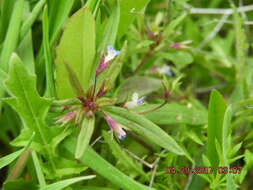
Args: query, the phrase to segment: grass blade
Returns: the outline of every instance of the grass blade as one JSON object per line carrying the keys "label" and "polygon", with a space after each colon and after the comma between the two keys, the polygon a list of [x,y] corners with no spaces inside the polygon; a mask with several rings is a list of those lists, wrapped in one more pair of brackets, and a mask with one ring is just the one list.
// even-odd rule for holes
{"label": "grass blade", "polygon": [[53,60],[50,47],[49,40],[49,28],[48,13],[48,9],[46,6],[43,13],[43,48],[45,57],[46,75],[46,93],[45,91],[46,96],[51,97],[55,97],[56,95],[54,77],[54,73]]}
{"label": "grass blade", "polygon": [[145,174],[139,164],[138,166],[131,157],[129,157],[127,153],[123,151],[121,147],[119,146],[108,132],[103,131],[103,136],[106,142],[110,148],[114,156],[127,168],[131,171],[132,170],[136,171],[138,173],[143,176],[147,179],[147,178],[146,174]]}
{"label": "grass blade", "polygon": [[43,7],[46,2],[46,0],[40,0],[35,6],[32,11],[28,17],[23,23],[20,30],[20,39],[22,40],[30,29],[37,18]]}
{"label": "grass blade", "polygon": [[215,91],[212,91],[209,103],[208,112],[208,131],[207,150],[207,154],[208,158],[213,166],[218,166],[219,161],[218,156],[217,150],[216,149],[216,145],[215,141],[217,140],[220,144],[222,144],[222,140],[223,128],[224,116],[226,109],[227,106],[225,101],[222,96],[218,91],[214,90]]}
{"label": "grass blade", "polygon": [[8,29],[6,37],[3,45],[4,47],[1,53],[0,62],[0,68],[7,72],[8,70],[9,60],[12,53],[15,49],[17,45],[19,37],[19,32],[22,19],[24,4],[24,0],[19,0],[17,1],[16,2],[13,11]]}
{"label": "grass blade", "polygon": [[73,184],[81,181],[86,180],[92,179],[96,177],[95,175],[89,175],[91,176],[86,176],[73,178],[65,180],[60,181],[53,184],[48,185],[44,187],[40,188],[40,190],[59,190],[64,189],[64,188],[69,186]]}
{"label": "grass blade", "polygon": [[[91,148],[89,146],[84,153],[83,157],[81,157],[80,162],[84,164],[108,180],[113,184],[120,188],[124,189],[125,190],[155,190],[152,188],[150,188],[143,185],[135,181],[131,178],[124,174],[105,160]],[[63,146],[65,150],[73,155],[74,155],[74,153],[76,141],[74,138],[71,138],[65,141]]]}
{"label": "grass blade", "polygon": [[45,178],[43,173],[42,170],[38,157],[35,151],[32,151],[32,157],[36,172],[37,176],[40,186],[40,187],[44,187],[46,184]]}
{"label": "grass blade", "polygon": [[19,150],[8,155],[4,157],[0,158],[0,169],[10,164],[11,163],[26,151],[30,145],[35,135],[34,133],[29,140],[26,146],[20,150]]}

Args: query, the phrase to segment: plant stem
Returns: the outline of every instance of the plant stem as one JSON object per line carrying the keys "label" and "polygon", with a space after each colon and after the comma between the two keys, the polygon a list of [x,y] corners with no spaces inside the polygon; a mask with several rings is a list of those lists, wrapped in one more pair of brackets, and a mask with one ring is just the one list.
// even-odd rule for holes
{"label": "plant stem", "polygon": [[143,111],[144,112],[139,112],[139,114],[144,114],[152,112],[157,110],[161,108],[168,103],[167,102],[166,99],[162,104],[156,107],[149,110]]}
{"label": "plant stem", "polygon": [[26,164],[30,154],[30,150],[28,150],[24,152],[19,158],[16,164],[15,165],[14,169],[12,170],[10,175],[8,176],[7,181],[13,180],[18,178],[22,172]]}
{"label": "plant stem", "polygon": [[[212,8],[196,8],[189,6],[191,5],[186,4],[185,7],[186,8],[188,8],[190,12],[190,14],[221,14],[228,15],[233,14],[234,10],[233,8],[220,9]],[[241,13],[242,12],[246,12],[253,11],[253,5],[248,5],[246,6],[242,6],[237,8],[237,11]]]}
{"label": "plant stem", "polygon": [[153,51],[151,50],[149,50],[144,56],[140,64],[139,64],[135,70],[131,75],[132,76],[136,75],[141,69],[143,66],[147,61],[153,54]]}
{"label": "plant stem", "polygon": [[46,186],[46,182],[42,171],[38,157],[35,151],[32,151],[32,157],[34,164],[36,172],[40,186],[41,187],[42,187]]}

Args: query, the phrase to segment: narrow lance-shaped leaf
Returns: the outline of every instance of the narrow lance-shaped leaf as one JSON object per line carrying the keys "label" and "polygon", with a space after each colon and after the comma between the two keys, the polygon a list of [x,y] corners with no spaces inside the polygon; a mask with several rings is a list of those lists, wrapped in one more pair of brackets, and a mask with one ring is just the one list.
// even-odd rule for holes
{"label": "narrow lance-shaped leaf", "polygon": [[228,136],[231,135],[230,124],[231,126],[232,114],[232,106],[228,106],[225,112],[224,116],[222,136],[222,146],[223,154],[224,158],[223,158],[225,163],[224,163],[227,167],[229,163],[228,162],[228,151],[230,143],[228,140],[229,140]]}
{"label": "narrow lance-shaped leaf", "polygon": [[218,156],[218,155],[216,148],[216,144],[215,142],[217,139],[218,143],[222,144],[223,124],[224,116],[226,109],[227,106],[225,101],[222,96],[218,91],[214,90],[211,94],[208,111],[208,127],[207,132],[208,130],[207,150],[207,155],[213,167],[214,166],[218,166],[219,161]]}
{"label": "narrow lance-shaped leaf", "polygon": [[[126,175],[113,166],[108,162],[105,160],[90,147],[88,147],[85,151],[83,156],[80,158],[80,162],[87,166],[93,170],[97,173],[102,176],[108,180],[113,184],[118,187],[125,190],[155,190],[152,188],[150,188],[143,185],[135,181],[131,178]],[[74,155],[76,140],[75,138],[70,138],[65,141],[63,145],[64,152],[67,154],[70,153]]]}
{"label": "narrow lance-shaped leaf", "polygon": [[146,174],[144,172],[140,166],[141,165],[137,165],[131,157],[129,157],[125,151],[119,146],[108,132],[103,131],[103,136],[108,145],[112,151],[112,152],[117,159],[127,168],[130,170],[134,170],[135,171],[146,178],[147,178]]}
{"label": "narrow lance-shaped leaf", "polygon": [[[1,11],[0,24],[0,43],[2,43],[5,37],[6,33],[8,29],[9,23],[10,25],[10,20],[13,9],[14,6],[16,1],[14,0],[10,0],[8,1],[1,1],[0,7]],[[2,16],[3,15],[5,16]]]}
{"label": "narrow lance-shaped leaf", "polygon": [[90,140],[94,130],[94,125],[95,119],[94,117],[90,118],[84,117],[84,118],[81,125],[81,130],[78,137],[76,149],[75,156],[76,159],[80,159],[82,156],[85,150],[89,144]]}
{"label": "narrow lance-shaped leaf", "polygon": [[53,68],[54,70],[53,64],[53,60],[50,47],[49,40],[49,28],[48,13],[48,9],[47,5],[44,9],[43,14],[43,47],[45,59],[46,73],[46,93],[45,91],[46,96],[51,97],[55,97],[55,88],[54,75]]}
{"label": "narrow lance-shaped leaf", "polygon": [[51,46],[56,42],[54,41],[58,39],[57,38],[61,30],[63,25],[68,17],[68,16],[71,11],[73,5],[75,1],[73,0],[66,0],[68,1],[62,0],[49,0],[51,1],[47,1],[47,2],[49,9],[49,20],[50,26],[49,24],[50,34],[50,44]]}
{"label": "narrow lance-shaped leaf", "polygon": [[[145,117],[150,120],[156,124],[161,125],[176,124],[185,123],[191,125],[200,125],[207,124],[207,112],[199,109],[195,109],[197,108],[193,106],[191,107],[187,107],[187,105],[182,105],[178,103],[169,103],[164,106],[156,111],[145,114]],[[146,110],[149,110],[158,106],[160,105],[158,104],[148,104],[141,106],[140,106],[133,110],[137,112],[142,112]]]}
{"label": "narrow lance-shaped leaf", "polygon": [[87,0],[85,6],[86,7],[90,9],[91,11],[92,9],[93,15],[96,15],[98,9],[100,4],[101,0]]}
{"label": "narrow lance-shaped leaf", "polygon": [[86,176],[73,178],[60,181],[46,186],[39,189],[40,190],[61,190],[73,184],[81,181],[86,180],[92,179],[96,177],[95,175],[89,175],[91,176]]}
{"label": "narrow lance-shaped leaf", "polygon": [[46,2],[46,0],[39,0],[37,4],[35,6],[30,14],[23,23],[21,28],[20,31],[20,39],[22,40],[28,32],[32,25],[35,21],[41,11],[43,7]]}
{"label": "narrow lance-shaped leaf", "polygon": [[0,57],[0,68],[7,72],[9,67],[9,61],[11,54],[15,49],[17,45],[18,41],[20,25],[21,25],[23,11],[24,5],[24,0],[20,0],[15,3],[11,18],[7,33],[3,46],[4,46],[3,50]]}
{"label": "narrow lance-shaped leaf", "polygon": [[89,186],[83,186],[81,187],[75,188],[72,190],[114,190],[116,189],[104,187]]}
{"label": "narrow lance-shaped leaf", "polygon": [[114,44],[116,40],[118,30],[120,15],[120,7],[118,1],[117,2],[117,3],[114,8],[113,7],[112,13],[105,28],[104,32],[103,39],[99,45],[100,45],[98,49],[101,53],[104,53],[104,51],[108,45],[114,45]]}
{"label": "narrow lance-shaped leaf", "polygon": [[124,122],[123,125],[125,125],[132,130],[136,132],[140,135],[144,136],[149,139],[154,143],[174,153],[181,155],[185,154],[184,153],[183,149],[178,145],[176,141],[159,127],[147,119],[143,116],[130,111],[122,108],[116,107],[107,107],[106,106],[105,111],[109,112],[109,114],[112,114],[119,117],[115,119],[122,119],[118,122]]}
{"label": "narrow lance-shaped leaf", "polygon": [[74,96],[74,93],[71,84],[68,79],[68,74],[65,65],[67,62],[69,66],[76,74],[85,91],[89,88],[92,77],[92,72],[94,68],[93,62],[96,51],[95,50],[95,24],[94,17],[88,9],[81,9],[71,17],[67,25],[59,45],[57,49],[56,70],[56,75],[57,91],[59,99],[66,98],[70,98]]}
{"label": "narrow lance-shaped leaf", "polygon": [[[22,37],[21,34],[22,27],[21,26],[20,33],[20,42],[16,50],[17,53],[23,61],[23,62],[28,70],[29,73],[34,74],[35,72],[35,62],[33,46],[32,29],[30,24],[30,27],[26,28],[26,31]],[[34,13],[31,13],[30,10],[31,6],[30,6],[29,2],[26,1],[25,4],[25,16],[26,14],[28,18],[27,19]],[[24,22],[26,22],[25,20]]]}
{"label": "narrow lance-shaped leaf", "polygon": [[8,165],[14,161],[16,159],[23,153],[27,150],[31,143],[33,139],[35,134],[33,134],[29,140],[26,146],[23,148],[19,150],[8,155],[1,158],[0,159],[0,169]]}

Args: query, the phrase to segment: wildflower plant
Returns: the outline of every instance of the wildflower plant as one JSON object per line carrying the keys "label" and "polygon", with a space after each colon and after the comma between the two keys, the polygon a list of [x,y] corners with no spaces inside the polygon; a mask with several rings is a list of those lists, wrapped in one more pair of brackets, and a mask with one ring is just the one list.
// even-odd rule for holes
{"label": "wildflower plant", "polygon": [[[250,28],[245,27],[245,18],[252,19],[252,5],[246,5],[238,8],[234,5],[219,1],[209,2],[163,0],[159,1],[139,0],[112,0],[108,1],[92,0],[83,1],[45,0],[3,0],[0,4],[0,136],[1,155],[0,162],[2,188],[6,190],[47,190],[51,189],[88,190],[164,190],[177,189],[194,190],[211,189],[224,190],[249,189],[252,185],[250,179],[253,163],[252,142],[253,136],[252,129],[252,59],[248,44]],[[194,4],[205,7],[216,7],[219,9],[195,8]],[[225,15],[216,23],[215,19],[221,13]],[[212,14],[214,18],[206,17],[205,14]],[[218,8],[232,6],[224,10]],[[202,15],[197,18],[194,14]]]}

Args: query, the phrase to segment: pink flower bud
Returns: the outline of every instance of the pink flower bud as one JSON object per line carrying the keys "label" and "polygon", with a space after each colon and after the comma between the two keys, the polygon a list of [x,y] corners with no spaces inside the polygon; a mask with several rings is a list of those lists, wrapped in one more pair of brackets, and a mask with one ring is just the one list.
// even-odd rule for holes
{"label": "pink flower bud", "polygon": [[77,111],[71,111],[73,112],[68,112],[68,113],[60,117],[56,122],[57,123],[62,123],[64,126],[66,124],[75,118],[77,114]]}
{"label": "pink flower bud", "polygon": [[123,140],[126,136],[126,132],[123,130],[122,125],[117,122],[110,117],[111,116],[106,115],[105,118],[112,131],[116,133],[117,137],[121,140]]}
{"label": "pink flower bud", "polygon": [[108,63],[103,60],[105,59],[103,59],[100,64],[97,70],[96,71],[96,76],[97,76],[101,73],[108,67]]}
{"label": "pink flower bud", "polygon": [[97,76],[105,70],[109,65],[110,61],[111,61],[117,56],[120,54],[120,51],[115,50],[113,47],[113,46],[110,45],[107,47],[107,51],[106,56],[104,56],[100,63],[100,64],[96,72],[96,76]]}

